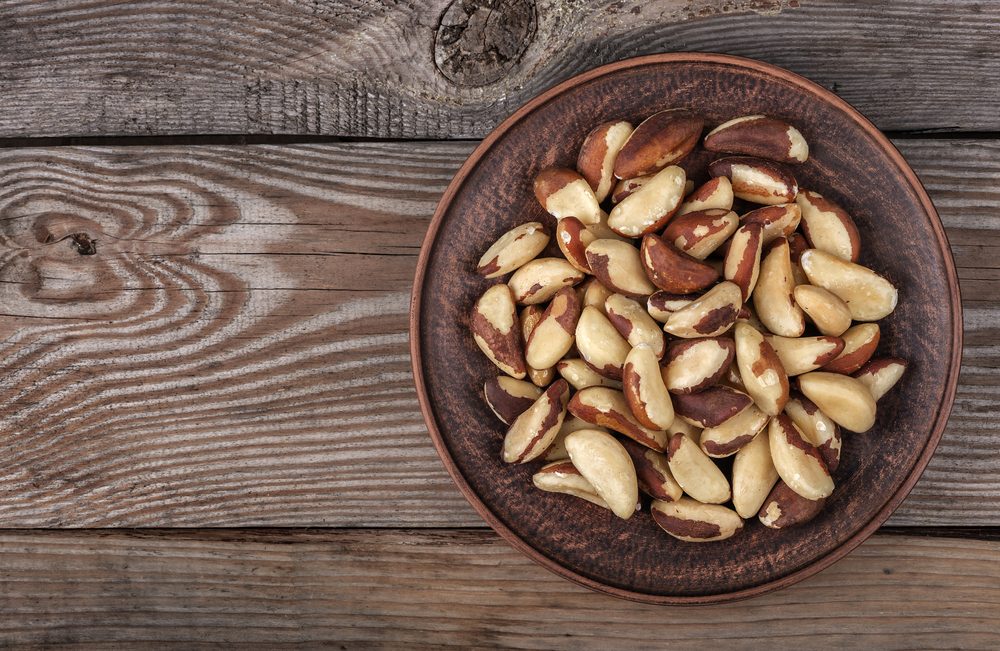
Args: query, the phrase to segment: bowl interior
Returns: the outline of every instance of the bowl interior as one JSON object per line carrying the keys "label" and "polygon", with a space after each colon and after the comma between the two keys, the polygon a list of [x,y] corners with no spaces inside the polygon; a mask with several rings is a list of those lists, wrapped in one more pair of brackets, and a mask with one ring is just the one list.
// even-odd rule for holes
{"label": "bowl interior", "polygon": [[[805,81],[721,57],[692,57],[623,66],[572,85],[507,122],[489,148],[478,149],[467,175],[457,177],[452,198],[442,203],[436,237],[429,242],[416,317],[429,422],[446,464],[475,505],[499,531],[543,563],[574,580],[627,597],[661,601],[708,600],[771,584],[827,557],[872,522],[884,520],[916,479],[940,433],[954,387],[957,289],[952,284],[953,266],[938,219],[892,156],[849,112],[830,102]],[[845,433],[842,461],[834,477],[838,487],[824,511],[811,523],[796,529],[773,531],[752,519],[742,534],[727,541],[707,544],[680,543],[658,529],[645,509],[626,522],[572,497],[542,492],[532,487],[531,476],[541,464],[507,465],[500,460],[500,449],[505,429],[482,400],[483,381],[497,372],[476,347],[468,331],[468,310],[490,283],[472,271],[485,248],[507,229],[532,219],[552,223],[533,198],[532,181],[539,168],[553,164],[573,166],[584,135],[601,121],[624,118],[635,123],[660,109],[686,106],[705,116],[710,126],[739,115],[763,113],[786,118],[804,133],[812,148],[808,163],[792,168],[802,188],[817,190],[844,206],[854,217],[862,236],[862,262],[888,276],[900,289],[899,308],[883,322],[879,354],[906,358],[911,366],[899,385],[880,401],[877,425],[866,434]],[[703,170],[694,169],[696,182],[705,178]]]}

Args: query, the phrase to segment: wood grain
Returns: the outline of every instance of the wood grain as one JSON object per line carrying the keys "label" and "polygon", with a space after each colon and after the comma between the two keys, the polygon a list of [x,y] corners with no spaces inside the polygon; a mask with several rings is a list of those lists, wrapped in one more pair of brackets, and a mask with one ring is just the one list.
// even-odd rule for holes
{"label": "wood grain", "polygon": [[755,57],[788,68],[838,92],[885,129],[1000,130],[995,106],[1000,100],[1000,41],[994,37],[1000,6],[975,0],[924,0],[908,3],[824,0],[606,0],[596,3],[561,0],[476,1],[422,0],[401,5],[340,0],[171,3],[168,7],[154,0],[78,2],[7,3],[0,26],[0,137],[269,133],[432,138],[480,137],[530,97],[571,75],[624,57],[673,50],[703,50]]}
{"label": "wood grain", "polygon": [[[454,489],[429,443],[413,394],[405,336],[409,284],[423,232],[438,197],[472,143],[352,143],[302,146],[20,149],[0,151],[0,342],[0,436],[6,453],[0,460],[0,527],[119,526],[481,526],[482,522]],[[991,280],[1000,274],[1000,236],[995,217],[1000,206],[1000,143],[907,140],[897,142],[927,184],[948,228],[962,278],[966,320],[966,357],[957,403],[943,442],[920,483],[891,522],[898,525],[1000,525],[1000,451],[997,440],[1000,299]],[[68,235],[82,232],[97,240],[95,256],[82,256]]]}
{"label": "wood grain", "polygon": [[0,535],[0,645],[53,644],[200,648],[221,644],[309,646],[438,648],[599,649],[630,647],[655,638],[674,648],[804,648],[885,649],[934,648],[995,649],[1000,642],[1000,542],[877,535],[837,565],[786,590],[741,603],[693,608],[669,608],[630,603],[587,591],[540,569],[488,531],[419,531],[237,532],[10,532]]}

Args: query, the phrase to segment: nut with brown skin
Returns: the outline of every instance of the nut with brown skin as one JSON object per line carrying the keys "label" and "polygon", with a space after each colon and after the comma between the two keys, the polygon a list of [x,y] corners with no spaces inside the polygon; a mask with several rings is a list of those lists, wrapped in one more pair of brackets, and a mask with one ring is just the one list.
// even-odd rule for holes
{"label": "nut with brown skin", "polygon": [[796,202],[802,210],[802,231],[812,248],[822,250],[850,262],[857,262],[860,256],[861,248],[860,236],[852,218],[843,208],[818,193],[802,189],[796,198]]}
{"label": "nut with brown skin", "polygon": [[778,238],[772,244],[762,261],[753,300],[757,315],[763,325],[772,333],[786,337],[799,337],[805,332],[805,316],[803,310],[793,301],[793,292],[795,285],[788,244],[786,238]]}
{"label": "nut with brown skin", "polygon": [[506,232],[492,245],[488,248],[479,261],[477,267],[477,272],[487,278],[494,278],[515,270],[539,255],[548,243],[549,237],[547,230],[540,222],[530,222],[516,227]]}
{"label": "nut with brown skin", "polygon": [[545,491],[572,495],[602,507],[610,509],[609,505],[598,494],[591,483],[585,478],[567,457],[547,464],[532,476],[532,482],[538,488]]}
{"label": "nut with brown skin", "polygon": [[526,375],[522,335],[511,290],[507,285],[498,284],[487,289],[474,305],[470,319],[470,326],[475,342],[488,358],[503,372],[517,379],[523,379]]}
{"label": "nut with brown skin", "polygon": [[685,253],[698,260],[704,260],[722,245],[739,227],[739,219],[735,212],[721,209],[710,209],[690,212],[672,219],[661,236],[663,240]]}
{"label": "nut with brown skin", "polygon": [[614,166],[614,175],[620,179],[629,179],[656,172],[679,161],[692,151],[700,138],[704,123],[702,118],[684,109],[671,109],[655,113],[639,124],[619,151]]}
{"label": "nut with brown skin", "polygon": [[742,306],[742,294],[739,286],[731,282],[721,282],[686,306],[672,313],[666,322],[663,329],[668,333],[678,337],[691,338],[717,336],[727,331],[735,322]]}
{"label": "nut with brown skin", "polygon": [[607,317],[595,308],[589,306],[584,308],[578,321],[575,333],[576,346],[583,360],[600,374],[612,379],[620,380],[623,366],[631,347],[610,322]]}
{"label": "nut with brown skin", "polygon": [[573,464],[618,517],[628,519],[635,512],[638,499],[638,484],[635,470],[631,458],[621,443],[607,433],[592,429],[584,429],[571,433],[566,437],[565,444]]}
{"label": "nut with brown skin", "polygon": [[837,337],[841,335],[851,326],[852,320],[850,309],[842,300],[829,291],[817,286],[806,284],[798,284],[792,292],[796,303],[812,321],[822,334]]}
{"label": "nut with brown skin", "polygon": [[612,324],[631,346],[647,345],[657,358],[662,358],[665,352],[665,344],[663,332],[659,326],[639,303],[620,294],[613,294],[605,300],[605,313]]}
{"label": "nut with brown skin", "polygon": [[787,374],[772,346],[766,341],[761,333],[747,323],[738,322],[734,328],[736,351],[736,358],[741,377],[747,391],[761,410],[771,416],[777,416],[783,409],[789,398],[789,383]]}
{"label": "nut with brown skin", "polygon": [[[804,286],[809,285],[809,280],[802,268],[800,262],[800,258],[802,253],[810,247],[802,234],[797,231],[787,237],[789,244],[792,263],[793,274],[797,286]],[[825,332],[822,334],[834,334]]]}
{"label": "nut with brown skin", "polygon": [[810,500],[817,500],[828,497],[833,492],[834,484],[828,468],[819,452],[785,413],[771,419],[768,431],[771,456],[776,470],[781,478],[793,491]]}
{"label": "nut with brown skin", "polygon": [[644,270],[638,250],[628,242],[606,239],[599,239],[590,244],[586,250],[586,256],[592,272],[606,288],[634,299],[644,299],[657,289],[649,280]]}
{"label": "nut with brown skin", "polygon": [[723,175],[709,180],[687,196],[678,210],[678,215],[682,215],[697,211],[713,209],[722,209],[728,211],[732,209],[734,198],[732,186],[728,178]]}
{"label": "nut with brown skin", "polygon": [[724,385],[716,385],[697,393],[689,394],[676,394],[673,399],[676,414],[689,423],[698,427],[715,427],[738,414],[750,406],[753,402],[749,395]]}
{"label": "nut with brown skin", "polygon": [[747,155],[787,163],[802,163],[808,159],[809,147],[801,132],[783,120],[762,115],[751,115],[732,119],[718,126],[705,136],[704,146],[708,151]]}
{"label": "nut with brown skin", "polygon": [[557,293],[528,337],[525,350],[527,364],[531,367],[541,369],[548,369],[554,366],[570,349],[574,342],[576,327],[581,311],[580,301],[574,289],[567,287]]}
{"label": "nut with brown skin", "polygon": [[529,382],[518,380],[508,376],[498,376],[487,379],[484,385],[484,394],[487,404],[500,420],[505,424],[509,425],[522,413],[532,406],[532,405],[542,393],[541,389]]}
{"label": "nut with brown skin", "polygon": [[823,371],[847,374],[851,374],[859,370],[871,357],[874,353],[880,340],[880,329],[877,323],[862,323],[848,329],[842,336],[844,347],[838,356],[823,366]]}
{"label": "nut with brown skin", "polygon": [[584,274],[576,269],[565,260],[560,258],[546,257],[532,260],[515,271],[508,282],[515,299],[519,304],[526,305],[548,302],[561,288],[575,285],[584,279]]}
{"label": "nut with brown skin", "polygon": [[768,432],[761,432],[737,452],[734,460],[732,474],[733,507],[742,518],[752,518],[760,509],[779,477],[772,460]]}
{"label": "nut with brown skin", "polygon": [[578,270],[587,273],[592,272],[586,258],[586,248],[597,238],[579,219],[569,216],[558,221],[555,234],[557,245],[569,263]]}
{"label": "nut with brown skin", "polygon": [[725,475],[694,441],[682,434],[676,434],[671,437],[667,454],[668,464],[674,478],[687,494],[701,503],[721,504],[729,500],[731,496],[730,485]]}
{"label": "nut with brown skin", "polygon": [[562,359],[554,366],[563,378],[567,380],[574,389],[581,390],[591,386],[602,386],[621,390],[622,386],[621,382],[603,376],[596,372],[583,359]]}
{"label": "nut with brown skin", "polygon": [[847,430],[860,433],[868,430],[874,425],[876,414],[875,400],[866,386],[858,380],[849,376],[836,373],[816,371],[799,376],[799,389],[828,416],[839,425]]}
{"label": "nut with brown skin", "polygon": [[750,406],[717,426],[704,429],[701,434],[699,443],[702,450],[709,456],[715,458],[722,458],[735,454],[752,440],[768,423],[769,417],[754,405]]}
{"label": "nut with brown skin", "polygon": [[774,349],[787,375],[795,376],[815,370],[830,362],[840,354],[844,347],[844,341],[838,337],[820,336],[789,338],[766,334],[765,339]]}
{"label": "nut with brown skin", "polygon": [[838,297],[847,305],[853,319],[857,321],[877,321],[889,315],[895,309],[898,299],[897,289],[887,279],[868,268],[841,259],[831,254],[815,249],[808,249],[800,256],[800,263],[811,284],[824,288]]}
{"label": "nut with brown skin", "polygon": [[503,444],[503,460],[508,463],[523,463],[538,457],[544,453],[559,432],[564,419],[569,398],[569,385],[563,380],[558,380],[548,387],[530,408],[517,417],[508,429]]}
{"label": "nut with brown skin", "polygon": [[608,431],[604,428],[590,423],[571,415],[565,417],[562,425],[558,433],[542,457],[544,461],[549,462],[564,459],[569,459],[569,455],[565,448],[565,438],[571,433],[583,429],[596,429],[603,432]]}
{"label": "nut with brown skin", "polygon": [[754,203],[766,205],[775,205],[793,202],[798,192],[798,184],[791,172],[778,163],[761,159],[748,157],[727,157],[712,162],[709,167],[709,172],[712,177],[726,176],[730,179],[735,197]]}
{"label": "nut with brown skin", "polygon": [[620,201],[609,213],[608,225],[614,232],[626,237],[637,237],[660,230],[676,212],[683,198],[686,178],[684,170],[676,166],[671,166],[662,170],[646,182],[638,189]]}
{"label": "nut with brown skin", "polygon": [[646,308],[649,315],[655,320],[664,323],[669,319],[670,315],[686,306],[695,300],[698,296],[673,294],[662,291],[658,291],[649,296],[646,303]]}
{"label": "nut with brown skin", "polygon": [[598,223],[601,211],[598,200],[587,181],[574,170],[558,167],[551,167],[542,170],[535,179],[534,186],[535,196],[546,211],[557,219],[573,216],[586,224]]}
{"label": "nut with brown skin", "polygon": [[[528,305],[523,308],[520,313],[520,318],[523,340],[527,343],[536,326],[540,321],[545,311],[540,305]],[[554,370],[551,366],[543,368],[537,368],[527,363],[527,377],[534,384],[539,387],[546,387],[551,383],[555,376]],[[563,288],[572,291],[576,291],[569,288]]]}
{"label": "nut with brown skin", "polygon": [[783,482],[779,480],[762,505],[758,514],[759,521],[766,526],[773,529],[782,529],[806,523],[813,519],[822,509],[826,503],[826,498],[815,500],[809,500],[799,495]]}
{"label": "nut with brown skin", "polygon": [[785,408],[785,412],[805,436],[819,451],[827,467],[831,473],[835,471],[839,465],[842,442],[840,430],[836,423],[822,412],[814,403],[804,396],[796,396],[791,398]]}
{"label": "nut with brown skin", "polygon": [[732,238],[725,256],[724,269],[725,278],[739,286],[742,294],[742,301],[748,301],[758,281],[762,248],[762,236],[763,228],[759,223],[743,224],[737,229]]}
{"label": "nut with brown skin", "polygon": [[735,350],[734,340],[724,337],[710,337],[704,338],[680,340],[672,342],[667,349],[666,364],[663,368],[662,375],[665,383],[670,392],[679,394],[694,393],[705,389],[715,384],[723,377],[733,361]]}
{"label": "nut with brown skin", "polygon": [[797,203],[790,203],[759,208],[745,214],[740,218],[743,223],[759,223],[763,226],[762,237],[762,243],[766,246],[779,237],[790,237],[799,225],[801,217],[801,211]]}
{"label": "nut with brown skin", "polygon": [[570,401],[568,407],[570,413],[583,420],[620,433],[645,446],[662,452],[666,450],[667,436],[665,431],[646,428],[637,421],[631,411],[622,392],[613,389],[601,387],[589,387],[576,393]]}
{"label": "nut with brown skin", "polygon": [[614,183],[614,164],[618,153],[633,131],[633,125],[625,121],[609,121],[596,126],[586,137],[578,154],[577,169],[590,186],[599,202],[603,201],[611,191]]}
{"label": "nut with brown skin", "polygon": [[658,358],[648,346],[643,344],[632,348],[624,364],[623,378],[624,394],[628,405],[636,419],[643,425],[651,429],[664,430],[671,425],[675,417],[672,402],[661,375]]}
{"label": "nut with brown skin", "polygon": [[640,445],[630,440],[625,440],[621,442],[632,459],[638,480],[639,490],[655,499],[667,501],[674,501],[681,498],[683,490],[673,477],[665,455]]}
{"label": "nut with brown skin", "polygon": [[616,184],[613,190],[611,199],[613,204],[617,204],[633,193],[637,191],[647,182],[655,176],[655,174],[650,174],[639,177],[619,180]]}
{"label": "nut with brown skin", "polygon": [[677,294],[689,294],[703,290],[715,282],[719,276],[718,272],[711,266],[680,251],[672,245],[665,242],[655,235],[649,233],[642,240],[640,259],[646,275],[653,284],[661,290]]}
{"label": "nut with brown skin", "polygon": [[908,363],[901,358],[882,358],[870,361],[853,376],[867,387],[876,401],[882,398],[901,378],[907,369]]}
{"label": "nut with brown skin", "polygon": [[683,497],[678,500],[670,502],[659,500],[654,501],[651,506],[651,514],[655,522],[670,535],[685,542],[709,542],[725,540],[740,532],[743,527],[743,521],[735,512],[728,508],[717,504],[703,504],[689,498]]}

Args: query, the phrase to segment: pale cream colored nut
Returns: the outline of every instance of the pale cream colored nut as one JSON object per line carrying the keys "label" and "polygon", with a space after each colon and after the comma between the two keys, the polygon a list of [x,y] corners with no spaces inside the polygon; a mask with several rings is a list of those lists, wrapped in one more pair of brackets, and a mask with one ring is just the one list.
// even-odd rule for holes
{"label": "pale cream colored nut", "polygon": [[803,524],[813,519],[822,509],[826,503],[826,498],[815,500],[810,500],[799,495],[783,482],[779,480],[761,506],[758,516],[761,523],[772,529],[781,529]]}
{"label": "pale cream colored nut", "polygon": [[664,323],[669,319],[670,315],[688,305],[695,300],[696,296],[672,294],[662,291],[658,291],[649,296],[646,304],[649,315],[655,320]]}
{"label": "pale cream colored nut", "polygon": [[716,385],[697,393],[689,394],[675,394],[673,400],[675,413],[689,423],[699,427],[717,427],[750,406],[753,402],[749,395],[724,385]]}
{"label": "pale cream colored nut", "polygon": [[702,450],[709,456],[715,458],[723,458],[737,453],[741,448],[749,443],[767,424],[769,420],[769,416],[754,405],[750,406],[717,426],[704,429],[701,434],[699,443]]}
{"label": "pale cream colored nut", "polygon": [[641,246],[641,261],[645,274],[659,290],[680,294],[688,294],[700,291],[713,284],[719,278],[719,274],[713,267],[682,252],[652,233],[643,238]]}
{"label": "pale cream colored nut", "polygon": [[636,474],[640,491],[655,499],[670,501],[680,499],[683,494],[683,490],[673,477],[665,455],[640,445],[630,440],[626,440],[621,442],[632,459]]}
{"label": "pale cream colored nut", "polygon": [[819,451],[827,467],[831,473],[835,471],[839,465],[842,443],[840,430],[836,423],[822,412],[814,403],[804,396],[796,396],[789,400],[785,408],[785,412],[805,436]]}
{"label": "pale cream colored nut", "polygon": [[569,399],[569,385],[563,380],[558,380],[548,387],[534,403],[531,407],[516,418],[507,431],[503,444],[503,460],[508,463],[524,463],[542,455],[553,441],[561,428]]}
{"label": "pale cream colored nut", "polygon": [[581,419],[623,434],[645,446],[662,452],[666,450],[667,436],[665,431],[646,428],[637,421],[631,411],[622,392],[613,389],[601,387],[589,387],[576,393],[570,401],[568,408],[571,414]]}
{"label": "pale cream colored nut", "polygon": [[614,293],[602,284],[600,280],[595,277],[591,277],[577,287],[581,292],[582,303],[582,307],[592,306],[596,308],[604,314],[606,299]]}
{"label": "pale cream colored nut", "polygon": [[474,305],[470,319],[470,326],[475,342],[488,358],[503,372],[517,379],[523,379],[526,375],[522,335],[511,290],[507,285],[498,284],[487,289]]}
{"label": "pale cream colored nut", "polygon": [[634,178],[626,179],[622,179],[617,182],[612,193],[612,203],[616,204],[620,202],[643,186],[647,182],[655,176],[655,173]]}
{"label": "pale cream colored nut", "polygon": [[720,504],[729,500],[731,496],[730,485],[725,475],[694,441],[682,434],[676,434],[671,437],[667,454],[668,464],[675,480],[690,497],[702,503]]}
{"label": "pale cream colored nut", "polygon": [[604,508],[611,509],[605,500],[599,496],[591,483],[576,468],[571,461],[567,458],[549,463],[532,476],[533,485],[544,491],[566,494],[580,498]]}
{"label": "pale cream colored nut", "polygon": [[868,430],[874,425],[876,414],[875,400],[866,386],[857,379],[837,373],[816,371],[799,376],[799,387],[803,394],[813,402],[836,423],[847,430],[860,433]]}
{"label": "pale cream colored nut", "polygon": [[657,358],[662,358],[665,352],[665,338],[660,327],[639,303],[620,294],[613,294],[606,299],[605,306],[605,313],[612,324],[631,346],[647,345]]}
{"label": "pale cream colored nut", "polygon": [[742,306],[740,313],[737,318],[737,322],[745,322],[762,333],[767,331],[749,302]]}
{"label": "pale cream colored nut", "polygon": [[748,393],[760,409],[770,416],[776,416],[781,412],[789,398],[789,385],[788,376],[776,353],[760,332],[745,322],[738,322],[734,329],[736,352],[736,360],[742,380]]}
{"label": "pale cream colored nut", "polygon": [[725,279],[733,282],[740,287],[743,301],[749,300],[758,280],[762,247],[762,227],[759,223],[741,225],[733,235],[725,255],[724,268]]}
{"label": "pale cream colored nut", "polygon": [[562,377],[568,381],[576,390],[581,390],[591,386],[602,386],[622,390],[621,382],[603,376],[596,372],[582,359],[566,359],[559,361],[556,365],[556,369]]}
{"label": "pale cream colored nut", "polygon": [[770,206],[765,206],[749,212],[745,214],[740,218],[743,223],[759,223],[763,226],[762,242],[765,246],[779,237],[790,237],[798,226],[801,218],[801,211],[798,205],[793,203]]}
{"label": "pale cream colored nut", "polygon": [[675,418],[673,422],[666,432],[668,441],[674,434],[682,434],[691,439],[694,443],[699,444],[702,431],[702,428],[693,425],[681,417],[676,415],[675,409]]}
{"label": "pale cream colored nut", "polygon": [[487,278],[494,278],[513,271],[533,259],[545,248],[549,240],[548,232],[540,222],[530,222],[516,227],[506,232],[483,254],[477,266],[477,272]]}
{"label": "pale cream colored nut", "polygon": [[638,484],[635,470],[631,458],[623,446],[612,435],[593,429],[582,429],[567,435],[565,442],[566,448],[573,464],[618,517],[628,519],[635,512],[638,499]]}
{"label": "pale cream colored nut", "polygon": [[803,189],[796,197],[796,203],[800,206],[802,215],[802,231],[812,248],[822,250],[845,260],[855,262],[859,259],[861,250],[860,236],[854,221],[845,210],[830,200],[815,192]]}
{"label": "pale cream colored nut", "polygon": [[837,337],[841,335],[851,326],[852,318],[850,310],[846,304],[834,294],[823,288],[808,284],[799,284],[794,288],[793,293],[796,304],[802,309],[822,334]]}
{"label": "pale cream colored nut", "polygon": [[530,407],[542,393],[541,389],[531,383],[506,376],[498,376],[487,379],[484,385],[484,394],[487,404],[500,420],[505,424],[509,425],[522,413]]}
{"label": "pale cream colored nut", "polygon": [[577,161],[577,170],[589,184],[599,202],[603,201],[609,194],[615,181],[614,174],[614,163],[619,151],[633,131],[633,125],[625,121],[610,121],[598,125],[587,135],[580,149]]}
{"label": "pale cream colored nut", "polygon": [[729,281],[719,283],[688,305],[672,313],[666,322],[663,329],[668,333],[683,338],[707,337],[720,335],[728,330],[734,324],[742,306],[742,294],[739,286]]}
{"label": "pale cream colored nut", "polygon": [[574,217],[565,217],[558,221],[555,234],[558,247],[570,264],[578,270],[589,274],[591,270],[586,259],[586,248],[597,238],[581,221]]}
{"label": "pale cream colored nut", "polygon": [[614,232],[608,225],[608,214],[601,210],[600,219],[597,223],[586,225],[587,230],[591,232],[597,239],[612,239],[616,240],[627,241],[628,239]]}
{"label": "pale cream colored nut", "polygon": [[684,109],[670,109],[653,114],[637,126],[620,150],[614,164],[614,175],[620,179],[629,179],[656,172],[679,161],[692,151],[700,138],[704,123],[703,119]]}
{"label": "pale cream colored nut", "polygon": [[723,175],[709,180],[687,196],[676,214],[682,215],[697,211],[716,209],[720,209],[728,211],[732,209],[734,198],[732,186],[730,180]]}
{"label": "pale cream colored nut", "polygon": [[906,361],[899,358],[880,358],[869,362],[853,376],[869,389],[873,397],[877,401],[882,397],[897,383],[904,373],[908,365]]}
{"label": "pale cream colored nut", "polygon": [[623,372],[623,384],[626,401],[636,419],[647,428],[664,430],[671,425],[675,417],[672,401],[662,378],[658,358],[649,346],[641,344],[632,349],[626,359]]}
{"label": "pale cream colored nut", "polygon": [[774,241],[760,264],[760,271],[753,299],[756,314],[764,326],[772,333],[786,337],[799,337],[805,332],[805,316],[803,310],[793,301],[793,292],[795,284],[787,239],[779,238]]}
{"label": "pale cream colored nut", "polygon": [[662,234],[662,239],[683,252],[698,260],[703,260],[721,246],[739,227],[739,218],[735,212],[722,209],[706,209],[708,210],[693,211],[672,219]]}
{"label": "pale cream colored nut", "polygon": [[848,329],[842,336],[844,347],[838,356],[823,366],[823,371],[847,374],[851,374],[859,370],[873,355],[880,340],[880,329],[877,323],[862,323]]}
{"label": "pale cream colored nut", "polygon": [[596,429],[603,432],[608,432],[605,428],[587,422],[574,416],[570,415],[564,419],[563,423],[558,433],[545,453],[542,457],[544,461],[549,462],[564,459],[569,459],[569,455],[565,448],[565,437],[572,432],[584,429]]}
{"label": "pale cream colored nut", "polygon": [[733,463],[732,478],[733,505],[737,513],[744,518],[750,518],[757,514],[779,477],[772,460],[768,432],[762,432],[756,435],[737,452]]}
{"label": "pale cream colored nut", "polygon": [[574,289],[567,287],[557,293],[530,334],[526,344],[526,361],[529,366],[540,369],[547,369],[553,367],[570,349],[574,342],[576,328],[581,312],[580,301]]}
{"label": "pale cream colored nut", "polygon": [[762,115],[751,115],[732,119],[720,125],[707,134],[704,140],[704,146],[708,151],[747,155],[787,163],[802,163],[808,159],[809,147],[800,131],[783,120]]}
{"label": "pale cream colored nut", "polygon": [[656,291],[656,287],[649,281],[644,271],[638,250],[628,242],[606,239],[599,239],[590,244],[586,250],[586,256],[592,272],[607,289],[635,299],[643,298]]}
{"label": "pale cream colored nut", "polygon": [[662,370],[662,376],[666,385],[670,392],[679,394],[699,392],[717,383],[725,374],[732,362],[735,352],[735,346],[732,339],[721,337],[704,338],[673,341],[667,349],[666,364]]}
{"label": "pale cream colored nut", "polygon": [[637,237],[660,230],[676,212],[683,198],[686,178],[684,170],[677,166],[670,166],[660,171],[638,189],[615,205],[609,214],[608,225],[614,232],[626,237]]}
{"label": "pale cream colored nut", "polygon": [[576,345],[582,359],[598,373],[612,379],[620,380],[625,359],[632,348],[621,336],[605,315],[595,308],[589,306],[584,308],[578,321],[575,336]]}
{"label": "pale cream colored nut", "polygon": [[534,186],[535,196],[546,211],[558,220],[572,215],[587,225],[599,222],[601,211],[598,200],[587,181],[574,170],[558,167],[551,167],[542,170],[535,179]]}
{"label": "pale cream colored nut", "polygon": [[828,497],[833,491],[834,485],[830,472],[818,450],[803,434],[785,413],[771,419],[768,432],[770,451],[775,468],[783,481],[794,491],[807,499],[816,500]]}
{"label": "pale cream colored nut", "polygon": [[[792,262],[793,274],[797,286],[804,286],[809,285],[809,280],[805,273],[801,268],[800,259],[801,254],[810,247],[801,233],[796,232],[787,237],[789,244]],[[834,334],[832,333],[822,333],[825,334]]]}
{"label": "pale cream colored nut", "polygon": [[825,336],[817,336],[790,338],[771,335],[766,335],[765,340],[772,346],[788,376],[795,376],[815,370],[837,357],[844,346],[843,340],[837,337]]}
{"label": "pale cream colored nut", "polygon": [[560,258],[546,257],[532,260],[515,271],[508,282],[517,302],[524,305],[537,304],[547,302],[562,288],[575,285],[584,279],[585,274],[576,269],[565,260]]}
{"label": "pale cream colored nut", "polygon": [[[541,319],[544,313],[544,309],[539,305],[527,305],[520,311],[520,319],[522,330],[523,339],[526,343],[530,338],[531,334]],[[546,387],[551,383],[555,376],[554,370],[551,367],[537,368],[529,364],[527,366],[527,377],[534,384],[539,387]],[[563,290],[576,291],[565,287]]]}
{"label": "pale cream colored nut", "polygon": [[743,529],[743,521],[732,509],[716,504],[703,504],[687,497],[674,501],[655,500],[651,505],[651,514],[655,522],[670,535],[685,542],[712,542],[728,539]]}
{"label": "pale cream colored nut", "polygon": [[765,160],[747,157],[728,157],[711,162],[709,172],[712,177],[726,176],[730,179],[735,197],[754,203],[768,205],[777,205],[793,202],[798,191],[798,185],[793,174],[779,164]]}
{"label": "pale cream colored nut", "polygon": [[890,315],[895,308],[898,300],[898,291],[886,278],[863,266],[843,260],[831,254],[815,249],[809,249],[802,253],[800,263],[811,284],[826,289],[845,302],[853,319],[859,321],[876,321]]}

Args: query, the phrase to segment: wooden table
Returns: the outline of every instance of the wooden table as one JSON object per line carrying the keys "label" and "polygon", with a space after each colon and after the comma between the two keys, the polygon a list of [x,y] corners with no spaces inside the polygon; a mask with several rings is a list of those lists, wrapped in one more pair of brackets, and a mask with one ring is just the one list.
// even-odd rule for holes
{"label": "wooden table", "polygon": [[[608,648],[674,643],[679,647],[1000,648],[1000,147],[1000,7],[997,3],[943,0],[898,3],[866,1],[625,0],[595,4],[568,0],[422,1],[397,5],[326,0],[299,2],[106,3],[99,1],[0,4],[0,388],[0,645],[199,646],[234,643],[274,646]],[[885,529],[836,566],[790,589],[738,604],[687,609],[647,607],[589,593],[529,563],[488,530],[451,484],[429,442],[412,389],[406,331],[410,283],[421,239],[440,192],[479,138],[530,96],[572,74],[631,55],[694,48],[749,56],[785,66],[835,90],[888,132],[924,180],[947,226],[963,287],[966,347],[958,399],[942,444],[919,484]]]}

